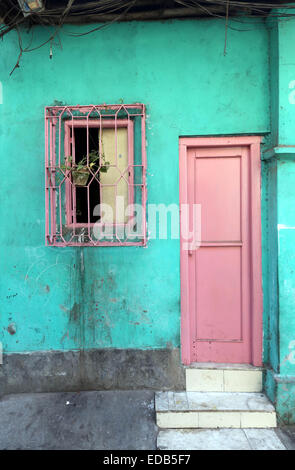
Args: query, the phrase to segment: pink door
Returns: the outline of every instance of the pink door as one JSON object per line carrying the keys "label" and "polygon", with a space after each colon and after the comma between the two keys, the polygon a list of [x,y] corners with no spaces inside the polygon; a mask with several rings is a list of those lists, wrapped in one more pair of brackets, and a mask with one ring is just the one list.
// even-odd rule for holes
{"label": "pink door", "polygon": [[[261,279],[260,202],[260,137],[226,138],[180,138],[180,189],[181,219],[181,294],[182,316],[182,357],[184,363],[199,362],[242,363],[261,365],[262,355],[262,302]],[[202,222],[196,231],[193,215],[195,207],[199,207],[198,223]],[[188,205],[188,228],[191,234],[190,239],[185,228],[185,205]]]}

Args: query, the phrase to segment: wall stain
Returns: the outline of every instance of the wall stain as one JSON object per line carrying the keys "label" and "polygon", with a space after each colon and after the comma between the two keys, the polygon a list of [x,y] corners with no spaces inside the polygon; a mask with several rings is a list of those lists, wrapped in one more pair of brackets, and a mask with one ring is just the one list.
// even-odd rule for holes
{"label": "wall stain", "polygon": [[80,305],[75,302],[73,306],[70,311],[69,320],[72,323],[78,323],[76,322],[80,321]]}
{"label": "wall stain", "polygon": [[16,324],[14,323],[12,323],[8,325],[7,330],[8,331],[10,335],[14,335],[16,332]]}
{"label": "wall stain", "polygon": [[67,330],[62,337],[60,341],[61,343],[66,339],[64,338],[69,338],[69,330]]}
{"label": "wall stain", "polygon": [[6,300],[7,299],[15,298],[18,294],[16,293],[14,294],[13,294],[6,296]]}
{"label": "wall stain", "polygon": [[68,308],[63,305],[60,305],[59,308],[63,311],[67,313],[69,310]]}

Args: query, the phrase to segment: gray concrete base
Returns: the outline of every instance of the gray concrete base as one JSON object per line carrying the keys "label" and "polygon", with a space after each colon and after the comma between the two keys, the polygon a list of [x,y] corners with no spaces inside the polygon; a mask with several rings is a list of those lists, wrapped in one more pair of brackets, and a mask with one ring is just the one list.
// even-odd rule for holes
{"label": "gray concrete base", "polygon": [[284,426],[276,429],[277,434],[285,446],[288,450],[295,450],[295,426]]}
{"label": "gray concrete base", "polygon": [[185,386],[185,378],[184,369],[181,364],[179,349],[140,350],[136,349],[93,349],[95,350],[72,351],[50,351],[26,353],[3,354],[3,363],[0,367],[0,396],[12,393],[72,391],[91,390],[138,390],[142,389],[153,390],[183,390]]}
{"label": "gray concrete base", "polygon": [[23,394],[6,396],[0,400],[0,449],[33,449],[66,450],[92,449],[99,450],[152,450],[156,449],[157,428],[155,424],[154,395],[153,391],[109,391],[99,392],[89,391],[91,392],[71,393]]}

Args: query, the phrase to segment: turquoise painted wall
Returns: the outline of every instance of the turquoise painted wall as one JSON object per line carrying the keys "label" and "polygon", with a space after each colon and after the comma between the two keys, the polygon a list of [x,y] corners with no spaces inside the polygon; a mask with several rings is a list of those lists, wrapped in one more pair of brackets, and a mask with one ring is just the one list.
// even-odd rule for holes
{"label": "turquoise painted wall", "polygon": [[[295,349],[295,263],[295,194],[294,190],[295,174],[295,162],[292,160],[280,159],[277,164],[278,168],[278,186],[279,190],[278,207],[278,242],[279,246],[278,255],[278,265],[280,318],[279,330],[280,332],[280,371],[282,374],[295,375],[295,359],[293,365],[289,359],[289,355],[292,349]],[[290,348],[291,341],[293,341],[294,345]]]}
{"label": "turquoise painted wall", "polygon": [[[264,24],[247,23],[247,31],[228,30],[227,53],[224,57],[224,22],[217,19],[115,24],[96,33],[78,38],[69,37],[69,31],[87,31],[89,27],[66,26],[60,33],[62,50],[56,40],[53,49],[53,59],[49,60],[49,45],[23,55],[19,68],[9,77],[18,55],[18,40],[14,32],[5,37],[0,50],[0,78],[3,88],[3,102],[0,106],[0,130],[1,174],[5,176],[1,183],[1,220],[6,226],[1,232],[1,285],[0,340],[3,344],[4,352],[88,348],[160,348],[180,346],[180,296],[179,241],[151,240],[146,248],[50,248],[44,246],[44,107],[58,101],[70,104],[116,103],[123,99],[125,103],[144,102],[147,107],[148,203],[178,203],[178,138],[183,135],[192,135],[265,133],[270,131],[269,90],[268,33]],[[48,38],[49,29],[35,27],[32,47]],[[24,45],[30,42],[30,34],[23,31]]]}
{"label": "turquoise painted wall", "polygon": [[295,423],[295,319],[294,315],[295,307],[295,257],[294,253],[295,239],[295,198],[294,194],[295,176],[295,83],[294,62],[295,18],[281,19],[269,20],[270,34],[270,68],[271,90],[271,122],[272,136],[271,141],[273,148],[266,153],[267,159],[263,165],[266,169],[268,207],[267,222],[268,246],[268,260],[269,336],[269,370],[267,370],[265,384],[267,392],[276,405],[277,410],[280,421],[288,424]]}
{"label": "turquoise painted wall", "polygon": [[[279,53],[279,101],[280,105],[279,114],[279,145],[295,145],[294,138],[295,86],[294,59],[294,49],[293,45],[295,42],[295,22],[294,18],[287,20],[280,20],[279,23],[278,33]],[[295,14],[295,7],[292,13]]]}

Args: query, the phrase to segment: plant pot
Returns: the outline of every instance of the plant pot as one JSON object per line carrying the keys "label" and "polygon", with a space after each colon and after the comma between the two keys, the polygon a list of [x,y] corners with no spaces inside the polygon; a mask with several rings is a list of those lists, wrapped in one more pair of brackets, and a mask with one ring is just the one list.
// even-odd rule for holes
{"label": "plant pot", "polygon": [[73,183],[77,186],[86,186],[89,176],[89,172],[87,168],[86,169],[74,170],[72,172]]}

